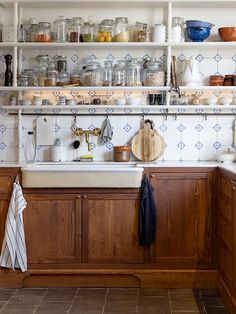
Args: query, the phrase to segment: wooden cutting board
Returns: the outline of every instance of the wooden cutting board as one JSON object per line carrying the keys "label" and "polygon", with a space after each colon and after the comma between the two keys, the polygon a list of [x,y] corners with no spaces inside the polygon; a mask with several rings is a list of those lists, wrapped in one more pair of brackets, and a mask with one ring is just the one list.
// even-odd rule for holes
{"label": "wooden cutting board", "polygon": [[149,122],[145,122],[143,128],[133,137],[131,145],[132,151],[132,152],[136,158],[142,161],[153,161],[160,157],[163,153],[164,151],[165,143],[163,138],[156,130],[151,128],[151,124]]}

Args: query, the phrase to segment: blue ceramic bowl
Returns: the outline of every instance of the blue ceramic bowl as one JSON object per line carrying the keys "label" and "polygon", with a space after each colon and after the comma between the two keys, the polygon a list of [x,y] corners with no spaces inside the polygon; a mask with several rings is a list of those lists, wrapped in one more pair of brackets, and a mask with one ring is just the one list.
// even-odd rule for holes
{"label": "blue ceramic bowl", "polygon": [[211,28],[215,25],[211,23],[198,20],[187,20],[185,23],[187,27],[204,27]]}
{"label": "blue ceramic bowl", "polygon": [[188,38],[194,42],[202,42],[210,36],[210,34],[211,28],[207,27],[187,27],[187,34]]}

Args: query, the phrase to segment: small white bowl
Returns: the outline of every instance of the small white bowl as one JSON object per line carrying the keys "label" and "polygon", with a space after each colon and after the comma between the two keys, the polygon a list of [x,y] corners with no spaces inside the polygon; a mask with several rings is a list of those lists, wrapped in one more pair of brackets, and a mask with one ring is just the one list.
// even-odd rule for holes
{"label": "small white bowl", "polygon": [[119,98],[117,99],[116,100],[116,105],[125,105],[126,103],[126,99],[124,98]]}
{"label": "small white bowl", "polygon": [[128,100],[127,101],[128,105],[132,105],[136,106],[140,104],[141,101],[139,97],[130,97],[126,99]]}
{"label": "small white bowl", "polygon": [[32,104],[31,100],[27,99],[25,99],[21,101],[21,105],[24,106],[31,106]]}
{"label": "small white bowl", "polygon": [[218,100],[217,97],[213,96],[211,97],[209,97],[205,99],[205,103],[208,105],[216,105]]}
{"label": "small white bowl", "polygon": [[233,98],[228,96],[224,96],[219,99],[222,106],[223,105],[230,105],[232,103],[233,99]]}

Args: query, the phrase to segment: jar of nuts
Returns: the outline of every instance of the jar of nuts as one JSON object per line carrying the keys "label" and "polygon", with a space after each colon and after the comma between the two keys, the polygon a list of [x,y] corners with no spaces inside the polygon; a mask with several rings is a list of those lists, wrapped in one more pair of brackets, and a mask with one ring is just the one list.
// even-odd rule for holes
{"label": "jar of nuts", "polygon": [[82,71],[82,85],[85,86],[103,86],[103,82],[104,72],[99,62],[92,62],[87,64],[86,65]]}
{"label": "jar of nuts", "polygon": [[160,70],[161,64],[161,62],[154,60],[155,61],[148,62],[147,67],[143,72],[143,82],[144,86],[164,86],[165,82],[165,72]]}

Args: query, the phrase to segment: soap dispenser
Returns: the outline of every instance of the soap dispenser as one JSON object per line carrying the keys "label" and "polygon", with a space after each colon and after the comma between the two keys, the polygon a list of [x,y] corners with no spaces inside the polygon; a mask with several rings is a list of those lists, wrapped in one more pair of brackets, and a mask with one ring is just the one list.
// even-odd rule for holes
{"label": "soap dispenser", "polygon": [[57,162],[67,161],[66,160],[66,149],[65,145],[64,147],[60,138],[57,138],[55,141],[54,147],[53,145],[52,148],[52,161]]}

